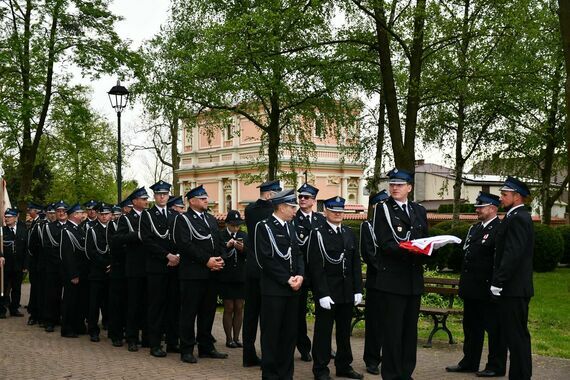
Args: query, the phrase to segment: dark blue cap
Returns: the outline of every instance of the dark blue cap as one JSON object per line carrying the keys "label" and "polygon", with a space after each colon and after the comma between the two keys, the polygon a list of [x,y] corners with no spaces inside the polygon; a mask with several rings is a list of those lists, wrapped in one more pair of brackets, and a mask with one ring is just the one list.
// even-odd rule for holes
{"label": "dark blue cap", "polygon": [[55,212],[55,203],[51,203],[46,206],[46,212]]}
{"label": "dark blue cap", "polygon": [[274,205],[285,203],[292,205],[297,205],[297,201],[294,190],[290,189],[291,190],[284,190],[277,193],[272,197],[270,199],[271,203]]}
{"label": "dark blue cap", "polygon": [[66,204],[62,199],[54,204],[54,210],[61,209],[65,209],[66,211],[69,207],[68,204]]}
{"label": "dark blue cap", "polygon": [[5,212],[4,213],[5,216],[9,216],[16,217],[18,214],[18,210],[14,208],[6,208]]}
{"label": "dark blue cap", "polygon": [[169,208],[175,206],[185,207],[184,202],[182,196],[172,196],[167,203],[167,207]]}
{"label": "dark blue cap", "polygon": [[227,214],[225,219],[225,223],[228,224],[233,224],[237,225],[242,224],[245,222],[241,217],[241,214],[236,210],[229,210]]}
{"label": "dark blue cap", "polygon": [[513,191],[519,193],[521,196],[526,197],[530,195],[530,191],[527,185],[518,179],[514,177],[510,176],[508,176],[503,186],[500,190],[503,191]]}
{"label": "dark blue cap", "polygon": [[328,199],[324,201],[324,207],[329,210],[339,212],[344,212],[345,203],[345,199],[339,196],[337,196]]}
{"label": "dark blue cap", "polygon": [[104,213],[111,213],[112,211],[112,205],[102,202],[101,202],[97,204],[94,209],[99,213],[103,214]]}
{"label": "dark blue cap", "polygon": [[27,209],[41,211],[45,208],[44,207],[38,204],[33,202],[29,202],[27,205]]}
{"label": "dark blue cap", "polygon": [[156,183],[150,186],[150,189],[153,190],[154,193],[168,193],[170,192],[171,184],[168,183],[162,180],[161,180]]}
{"label": "dark blue cap", "polygon": [[276,180],[272,180],[274,181],[269,181],[265,182],[258,186],[257,186],[260,190],[260,192],[264,192],[271,191],[279,192],[283,190],[282,189],[280,185],[280,181]]}
{"label": "dark blue cap", "polygon": [[390,171],[387,174],[390,180],[389,183],[391,184],[395,184],[406,183],[413,184],[413,173],[403,170],[396,168],[395,168]]}
{"label": "dark blue cap", "polygon": [[140,188],[135,190],[130,194],[128,198],[132,201],[132,200],[137,198],[148,199],[149,197],[149,196],[144,186]]}
{"label": "dark blue cap", "polygon": [[482,207],[492,205],[499,207],[500,203],[500,199],[499,196],[495,195],[485,192],[479,192],[479,194],[474,205],[474,207]]}
{"label": "dark blue cap", "polygon": [[369,197],[369,205],[371,206],[383,201],[384,201],[389,198],[389,194],[384,189],[379,192]]}
{"label": "dark blue cap", "polygon": [[117,205],[122,208],[123,207],[133,207],[132,200],[131,201],[130,197],[128,197],[122,201]]}
{"label": "dark blue cap", "polygon": [[189,199],[196,197],[208,197],[208,195],[206,191],[203,186],[204,185],[200,185],[192,189],[186,193],[186,198]]}
{"label": "dark blue cap", "polygon": [[75,203],[67,209],[67,214],[70,215],[75,212],[79,212],[84,211],[79,203]]}
{"label": "dark blue cap", "polygon": [[299,195],[308,195],[314,198],[316,197],[319,191],[319,189],[307,183],[304,183],[297,191]]}
{"label": "dark blue cap", "polygon": [[113,205],[112,208],[112,213],[115,214],[121,214],[122,212],[121,207],[117,205]]}
{"label": "dark blue cap", "polygon": [[84,206],[86,210],[90,210],[95,208],[97,206],[98,202],[95,200],[90,200],[84,203],[83,202],[83,207]]}

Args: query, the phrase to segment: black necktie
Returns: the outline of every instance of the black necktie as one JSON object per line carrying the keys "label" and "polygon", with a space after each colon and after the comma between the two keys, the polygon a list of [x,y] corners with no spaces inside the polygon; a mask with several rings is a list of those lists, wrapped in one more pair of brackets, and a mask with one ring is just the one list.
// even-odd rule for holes
{"label": "black necktie", "polygon": [[208,223],[206,219],[205,213],[202,213],[201,216],[202,219],[207,226],[208,224]]}
{"label": "black necktie", "polygon": [[406,203],[402,204],[402,206],[401,206],[403,211],[404,211],[405,214],[409,216],[409,213],[408,215],[406,204],[404,204]]}
{"label": "black necktie", "polygon": [[342,233],[341,228],[339,225],[337,228],[337,234],[341,235],[340,234]]}
{"label": "black necktie", "polygon": [[162,211],[163,216],[166,218],[166,209],[163,208]]}
{"label": "black necktie", "polygon": [[10,230],[15,237],[15,232],[14,227],[10,227]]}

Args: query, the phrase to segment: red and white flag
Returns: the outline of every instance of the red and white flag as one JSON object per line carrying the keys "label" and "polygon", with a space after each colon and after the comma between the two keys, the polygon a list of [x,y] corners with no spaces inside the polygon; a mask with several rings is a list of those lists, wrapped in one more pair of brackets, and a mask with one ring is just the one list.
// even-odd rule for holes
{"label": "red and white flag", "polygon": [[439,235],[433,237],[418,239],[413,240],[409,241],[400,242],[399,246],[404,249],[408,250],[414,253],[426,255],[430,257],[434,249],[438,249],[448,244],[459,244],[463,240],[452,235]]}

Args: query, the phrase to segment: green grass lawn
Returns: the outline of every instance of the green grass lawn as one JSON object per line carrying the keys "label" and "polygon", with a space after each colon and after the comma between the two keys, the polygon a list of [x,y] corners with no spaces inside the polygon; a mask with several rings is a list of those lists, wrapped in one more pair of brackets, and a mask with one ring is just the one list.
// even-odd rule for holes
{"label": "green grass lawn", "polygon": [[[553,272],[534,274],[534,280],[535,296],[531,299],[529,315],[529,327],[532,345],[532,353],[541,355],[570,358],[570,268],[560,268]],[[448,321],[448,326],[452,332],[455,339],[461,344],[463,340],[463,334],[460,316],[452,316]],[[419,338],[426,341],[433,324],[431,317],[421,317],[418,327]],[[447,341],[447,335],[442,331],[438,331],[433,339]]]}

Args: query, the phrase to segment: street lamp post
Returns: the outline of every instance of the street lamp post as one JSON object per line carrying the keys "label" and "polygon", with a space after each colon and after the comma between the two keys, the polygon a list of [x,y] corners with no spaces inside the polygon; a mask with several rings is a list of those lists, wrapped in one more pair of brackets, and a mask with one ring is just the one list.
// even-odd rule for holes
{"label": "street lamp post", "polygon": [[117,113],[118,130],[117,139],[117,203],[120,203],[122,199],[122,181],[121,168],[122,160],[121,137],[121,113],[128,103],[129,91],[125,87],[120,85],[120,81],[118,79],[117,85],[112,87],[108,94],[111,105]]}

